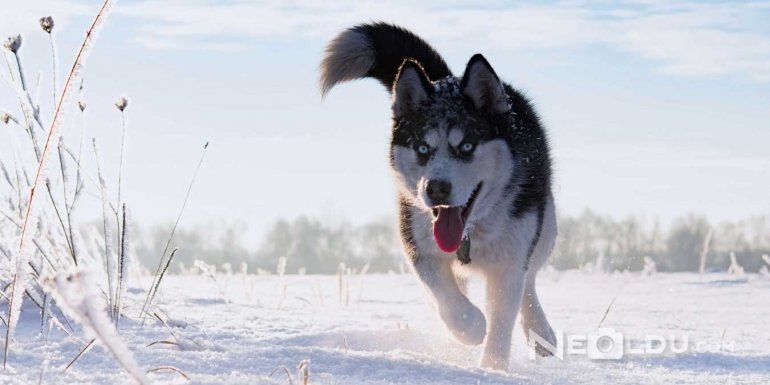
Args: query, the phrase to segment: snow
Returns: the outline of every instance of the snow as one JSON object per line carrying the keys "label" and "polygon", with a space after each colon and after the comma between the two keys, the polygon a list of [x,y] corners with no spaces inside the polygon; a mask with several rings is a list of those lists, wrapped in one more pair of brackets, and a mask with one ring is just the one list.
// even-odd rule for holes
{"label": "snow", "polygon": [[[193,384],[288,384],[283,368],[268,378],[276,367],[285,366],[297,384],[297,366],[306,359],[311,384],[630,384],[665,383],[688,384],[770,384],[770,278],[759,275],[695,274],[653,274],[565,272],[545,271],[538,281],[540,297],[554,328],[574,335],[594,332],[614,298],[601,328],[614,328],[636,342],[650,334],[676,335],[702,347],[685,352],[653,355],[627,355],[618,361],[592,360],[582,355],[530,360],[521,329],[514,332],[514,355],[509,373],[487,371],[476,367],[481,347],[465,346],[453,341],[425,299],[422,289],[412,275],[354,275],[349,278],[349,306],[340,306],[338,276],[244,276],[238,273],[209,276],[167,276],[161,286],[154,308],[169,326],[152,319],[142,326],[137,317],[144,297],[141,290],[132,286],[125,300],[128,307],[119,330],[141,367],[148,369],[172,365],[187,374]],[[47,345],[39,335],[39,311],[27,302],[12,347],[8,370],[0,370],[0,384],[38,383],[42,372],[42,384],[105,384],[132,383],[130,378],[99,345],[84,354],[66,373],[61,372],[88,340],[76,342],[58,329],[52,330]],[[158,371],[147,375],[157,383],[191,383],[172,371]],[[475,303],[482,301],[481,283],[473,282],[470,295]],[[143,287],[149,286],[151,279],[144,276]],[[147,344],[163,340],[177,344]]]}
{"label": "snow", "polygon": [[146,374],[136,363],[132,353],[126,345],[125,341],[119,336],[104,310],[108,306],[96,290],[97,287],[89,274],[83,273],[68,274],[64,273],[51,278],[44,280],[46,291],[55,297],[57,304],[73,319],[79,322],[84,328],[88,339],[95,339],[101,345],[105,347],[114,358],[142,384],[149,384]]}

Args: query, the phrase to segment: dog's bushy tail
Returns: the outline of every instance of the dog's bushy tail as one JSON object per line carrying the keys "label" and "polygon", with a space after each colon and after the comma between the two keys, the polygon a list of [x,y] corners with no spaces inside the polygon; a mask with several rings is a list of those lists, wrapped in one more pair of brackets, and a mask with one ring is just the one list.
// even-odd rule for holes
{"label": "dog's bushy tail", "polygon": [[379,22],[370,24],[362,24],[344,31],[328,44],[320,69],[321,94],[325,96],[337,83],[368,77],[378,79],[390,92],[399,69],[405,59],[412,59],[420,63],[431,80],[435,80],[450,76],[451,72],[443,59],[427,42],[405,29],[394,25]]}

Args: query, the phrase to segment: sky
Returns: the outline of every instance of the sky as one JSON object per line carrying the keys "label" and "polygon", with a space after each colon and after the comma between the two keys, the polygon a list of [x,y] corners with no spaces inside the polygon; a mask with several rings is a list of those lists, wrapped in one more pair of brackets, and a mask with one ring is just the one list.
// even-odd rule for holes
{"label": "sky", "polygon": [[[128,142],[123,195],[137,223],[167,223],[175,218],[204,143],[211,142],[183,221],[188,224],[239,223],[257,235],[277,219],[305,214],[327,220],[361,223],[395,215],[395,187],[387,161],[390,123],[390,96],[375,80],[365,80],[339,85],[322,101],[318,85],[318,67],[325,43],[347,27],[376,19],[403,25],[433,44],[458,75],[471,55],[483,52],[501,78],[530,95],[549,132],[555,169],[554,192],[560,214],[578,214],[586,208],[618,218],[635,214],[667,221],[693,211],[719,222],[770,213],[770,5],[770,1],[741,2],[623,1],[476,2],[415,0],[387,2],[157,0],[122,1],[114,5],[83,70],[84,92],[81,98],[88,104],[88,135],[98,139],[107,171],[118,169],[121,116],[112,103],[121,95],[127,96]],[[25,39],[21,52],[26,71],[39,81],[43,112],[50,111],[51,59],[47,37],[37,24],[40,16],[53,15],[59,69],[67,69],[101,0],[4,0],[0,17],[0,37],[21,33]],[[13,92],[0,85],[0,109],[16,111]],[[66,139],[77,136],[78,116],[72,113],[61,130]],[[9,141],[0,133],[0,156],[9,156]]]}

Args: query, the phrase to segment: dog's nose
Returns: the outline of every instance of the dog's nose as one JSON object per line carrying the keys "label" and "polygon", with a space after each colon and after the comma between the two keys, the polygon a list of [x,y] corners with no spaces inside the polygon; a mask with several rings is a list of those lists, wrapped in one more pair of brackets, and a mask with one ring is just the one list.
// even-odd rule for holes
{"label": "dog's nose", "polygon": [[448,204],[448,200],[451,193],[452,187],[450,183],[444,180],[429,180],[426,187],[426,191],[428,196],[434,205],[443,205]]}

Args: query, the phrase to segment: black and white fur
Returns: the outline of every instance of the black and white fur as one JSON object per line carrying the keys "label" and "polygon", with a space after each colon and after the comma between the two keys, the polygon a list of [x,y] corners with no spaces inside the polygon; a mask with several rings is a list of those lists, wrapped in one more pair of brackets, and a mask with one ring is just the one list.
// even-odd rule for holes
{"label": "black and white fur", "polygon": [[[378,79],[392,94],[393,125],[390,162],[399,185],[400,232],[405,251],[417,274],[434,300],[440,317],[454,336],[465,344],[485,343],[481,366],[507,370],[511,344],[511,336],[517,314],[521,312],[525,335],[532,331],[554,345],[556,340],[535,291],[536,272],[544,265],[552,250],[557,233],[551,186],[551,163],[546,135],[532,106],[524,95],[501,81],[487,60],[478,53],[470,59],[461,77],[454,77],[440,55],[423,40],[403,28],[383,23],[360,25],[345,31],[329,43],[321,65],[321,90],[325,96],[337,83],[367,77]],[[454,206],[462,207],[465,218],[463,235],[471,240],[470,263],[464,266],[453,253],[446,253],[437,247],[432,230],[436,210]],[[486,277],[486,312],[482,313],[465,295],[464,275],[469,271],[479,272]],[[539,354],[547,354],[546,350],[536,345]]]}

